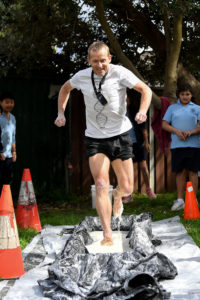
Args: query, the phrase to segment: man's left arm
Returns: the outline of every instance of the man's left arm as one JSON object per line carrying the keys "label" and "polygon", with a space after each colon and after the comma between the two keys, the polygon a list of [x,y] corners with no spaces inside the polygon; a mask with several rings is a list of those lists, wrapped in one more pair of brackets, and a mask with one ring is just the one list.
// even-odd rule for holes
{"label": "man's left arm", "polygon": [[136,115],[135,119],[138,124],[145,122],[147,118],[147,112],[149,108],[151,102],[152,96],[152,92],[151,90],[144,82],[140,81],[132,88],[134,89],[140,93],[141,93],[141,97],[140,106],[138,113]]}

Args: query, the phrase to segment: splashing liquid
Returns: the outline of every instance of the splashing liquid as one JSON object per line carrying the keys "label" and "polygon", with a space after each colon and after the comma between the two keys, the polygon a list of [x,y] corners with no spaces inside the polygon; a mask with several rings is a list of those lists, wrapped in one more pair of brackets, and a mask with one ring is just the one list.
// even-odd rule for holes
{"label": "splashing liquid", "polygon": [[117,218],[117,227],[119,233],[120,231],[120,226],[122,218],[121,215],[118,217]]}

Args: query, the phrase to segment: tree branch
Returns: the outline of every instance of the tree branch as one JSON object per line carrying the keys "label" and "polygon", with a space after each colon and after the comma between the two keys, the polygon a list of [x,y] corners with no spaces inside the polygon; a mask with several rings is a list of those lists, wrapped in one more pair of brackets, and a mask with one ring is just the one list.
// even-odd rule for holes
{"label": "tree branch", "polygon": [[171,42],[170,43],[169,48],[167,51],[167,56],[165,70],[165,81],[164,94],[174,100],[176,99],[176,95],[177,81],[178,76],[177,69],[181,48],[182,38],[182,29],[183,13],[181,7],[182,9],[182,3],[178,3],[179,1],[176,3],[180,5],[178,8],[173,20],[174,20],[173,25],[173,38]]}
{"label": "tree branch", "polygon": [[[109,41],[111,45],[113,50],[114,50],[115,54],[119,60],[124,66],[125,67],[132,71],[135,75],[143,81],[144,81],[144,79],[132,63],[128,58],[123,52],[119,43],[117,39],[111,30],[109,25],[106,19],[104,11],[103,1],[101,0],[96,0],[96,9],[97,15],[103,29],[107,35]],[[160,108],[161,102],[160,104],[160,99],[154,92],[153,94],[153,103],[156,107]]]}
{"label": "tree branch", "polygon": [[166,51],[168,55],[170,51],[171,39],[171,34],[170,23],[170,19],[167,3],[164,3],[163,12],[164,29],[165,33],[166,43]]}
{"label": "tree branch", "polygon": [[115,0],[113,0],[109,6],[114,12],[116,12],[119,17],[129,24],[130,28],[132,28],[134,32],[141,34],[157,54],[161,57],[165,56],[165,37],[161,31],[158,28],[151,20],[148,15],[146,15],[133,6],[132,2],[128,0],[119,1]]}
{"label": "tree branch", "polygon": [[178,66],[178,84],[181,85],[186,83],[186,82],[190,84],[192,88],[193,92],[193,95],[195,99],[198,104],[200,103],[200,82],[189,72],[183,67],[182,63],[179,63]]}

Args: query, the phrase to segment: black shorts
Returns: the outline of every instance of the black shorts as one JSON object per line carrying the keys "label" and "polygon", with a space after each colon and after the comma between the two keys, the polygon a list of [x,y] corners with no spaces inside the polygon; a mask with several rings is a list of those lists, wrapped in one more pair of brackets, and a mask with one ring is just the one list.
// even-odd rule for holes
{"label": "black shorts", "polygon": [[106,155],[110,160],[111,161],[113,161],[117,159],[126,160],[133,157],[132,144],[131,138],[130,137],[129,132],[127,132],[120,135],[113,137],[109,138],[99,139],[89,137],[85,137],[85,142],[87,154],[87,158],[94,155],[98,153],[102,153]]}
{"label": "black shorts", "polygon": [[144,144],[133,143],[133,153],[134,155],[133,162],[140,162],[146,160],[146,153],[145,149]]}
{"label": "black shorts", "polygon": [[177,173],[183,171],[181,170],[185,169],[196,172],[200,170],[200,149],[198,148],[192,148],[186,147],[188,148],[179,148],[171,149],[172,157],[172,171]]}

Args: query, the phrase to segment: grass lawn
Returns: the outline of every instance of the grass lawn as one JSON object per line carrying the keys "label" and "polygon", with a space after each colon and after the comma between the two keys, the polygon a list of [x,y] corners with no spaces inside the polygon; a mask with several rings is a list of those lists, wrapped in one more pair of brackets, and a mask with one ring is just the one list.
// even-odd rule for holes
{"label": "grass lawn", "polygon": [[[96,210],[92,208],[92,203],[91,196],[85,197],[79,197],[75,195],[64,195],[64,201],[61,194],[58,198],[54,196],[56,200],[55,202],[50,196],[47,202],[41,199],[37,200],[38,208],[41,222],[42,226],[49,224],[52,225],[73,225],[77,224],[82,221],[85,216],[97,216]],[[133,194],[134,201],[130,203],[124,204],[124,211],[123,215],[139,214],[143,212],[151,212],[153,215],[153,221],[156,221],[176,216],[178,215],[180,218],[187,231],[192,237],[196,244],[200,247],[200,219],[194,220],[184,220],[184,211],[172,212],[170,209],[173,203],[173,200],[177,198],[175,193],[165,193],[163,194],[159,194],[156,199],[150,199],[144,194]],[[19,235],[21,247],[23,249],[37,233],[33,230],[19,230]],[[198,200],[199,198],[200,194],[196,196]]]}

